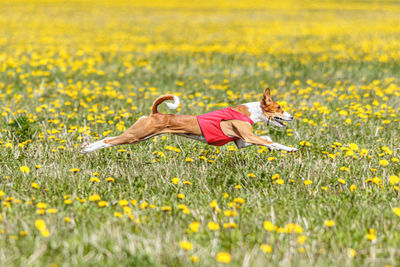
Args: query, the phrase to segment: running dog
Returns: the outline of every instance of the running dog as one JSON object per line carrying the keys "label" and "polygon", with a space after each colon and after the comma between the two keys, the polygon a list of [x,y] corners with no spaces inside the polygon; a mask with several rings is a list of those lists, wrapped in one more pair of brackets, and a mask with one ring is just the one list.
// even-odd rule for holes
{"label": "running dog", "polygon": [[82,153],[86,153],[113,146],[138,143],[157,135],[169,133],[174,134],[207,143],[208,145],[220,146],[233,141],[239,149],[254,145],[264,146],[271,150],[281,150],[289,152],[297,151],[297,149],[273,142],[269,136],[258,136],[253,133],[252,129],[252,125],[256,123],[262,122],[282,128],[286,128],[286,122],[293,121],[293,116],[283,110],[280,105],[271,99],[270,90],[268,87],[264,92],[263,99],[259,102],[253,102],[244,104],[231,108],[226,108],[214,111],[201,115],[176,115],[159,113],[157,107],[163,102],[167,100],[174,100],[174,103],[166,103],[170,109],[174,109],[178,108],[180,102],[178,97],[174,95],[164,95],[157,98],[153,104],[151,115],[142,117],[124,133],[116,137],[109,137],[91,144],[83,147]]}

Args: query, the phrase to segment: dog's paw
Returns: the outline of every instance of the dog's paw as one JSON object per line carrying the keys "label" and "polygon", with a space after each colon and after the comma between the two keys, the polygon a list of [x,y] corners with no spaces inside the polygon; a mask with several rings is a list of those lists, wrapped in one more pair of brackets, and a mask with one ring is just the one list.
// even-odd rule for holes
{"label": "dog's paw", "polygon": [[267,145],[268,148],[272,150],[278,150],[290,152],[294,152],[298,150],[297,148],[290,147],[282,145],[277,143],[275,143]]}

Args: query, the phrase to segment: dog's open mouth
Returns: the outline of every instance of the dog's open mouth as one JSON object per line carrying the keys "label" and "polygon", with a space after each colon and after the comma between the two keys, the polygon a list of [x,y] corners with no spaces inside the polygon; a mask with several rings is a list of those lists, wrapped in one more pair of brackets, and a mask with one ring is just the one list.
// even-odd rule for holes
{"label": "dog's open mouth", "polygon": [[291,120],[287,120],[280,117],[274,116],[273,118],[275,122],[276,122],[282,127],[287,127],[288,122],[292,121]]}

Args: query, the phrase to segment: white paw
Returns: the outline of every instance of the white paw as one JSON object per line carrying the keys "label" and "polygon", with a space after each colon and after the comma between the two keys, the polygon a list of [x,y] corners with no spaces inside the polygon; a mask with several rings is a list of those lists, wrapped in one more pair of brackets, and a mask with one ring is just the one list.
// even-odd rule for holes
{"label": "white paw", "polygon": [[97,150],[100,149],[112,146],[112,145],[104,143],[104,140],[109,139],[107,138],[93,143],[89,145],[85,144],[84,144],[82,148],[81,153],[85,154],[86,153],[92,152]]}
{"label": "white paw", "polygon": [[272,150],[280,150],[290,152],[294,152],[298,150],[297,148],[290,147],[282,145],[277,143],[274,143],[266,146]]}

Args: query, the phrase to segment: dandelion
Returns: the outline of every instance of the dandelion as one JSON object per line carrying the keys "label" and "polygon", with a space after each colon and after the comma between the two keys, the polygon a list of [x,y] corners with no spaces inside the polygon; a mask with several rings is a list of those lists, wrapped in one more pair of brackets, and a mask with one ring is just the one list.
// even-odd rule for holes
{"label": "dandelion", "polygon": [[370,241],[374,241],[376,239],[375,230],[373,229],[369,229],[369,231],[367,235],[366,234],[366,239],[368,239]]}
{"label": "dandelion", "polygon": [[90,180],[92,182],[99,183],[100,181],[100,179],[96,177],[91,177]]}
{"label": "dandelion", "polygon": [[357,186],[353,184],[350,186],[350,191],[353,192],[357,189]]}
{"label": "dandelion", "polygon": [[104,207],[108,206],[108,203],[105,201],[99,201],[98,204],[99,207]]}
{"label": "dandelion", "polygon": [[271,253],[272,251],[272,247],[270,245],[266,244],[262,244],[260,247],[261,250],[265,253]]}
{"label": "dandelion", "polygon": [[398,216],[400,217],[400,207],[395,207],[394,209],[393,207],[393,212]]}
{"label": "dandelion", "polygon": [[324,223],[325,226],[330,228],[334,226],[335,224],[336,223],[332,220],[326,220]]}
{"label": "dandelion", "polygon": [[95,195],[91,195],[89,198],[89,201],[93,202],[101,200],[101,197],[97,194],[93,194]]}
{"label": "dandelion", "polygon": [[220,229],[220,225],[217,223],[213,222],[209,222],[208,224],[208,228],[212,231],[215,231]]}
{"label": "dandelion", "polygon": [[182,249],[187,251],[192,249],[192,243],[188,241],[181,241],[180,240],[179,245]]}
{"label": "dandelion", "polygon": [[198,222],[193,222],[189,224],[189,229],[193,232],[198,232],[200,228],[200,223]]}
{"label": "dandelion", "polygon": [[175,177],[176,178],[172,178],[172,183],[176,185],[179,183],[180,179]]}
{"label": "dandelion", "polygon": [[251,178],[253,178],[257,176],[253,173],[248,173],[247,176]]}
{"label": "dandelion", "polygon": [[78,168],[73,168],[69,170],[71,171],[69,172],[76,173],[80,171]]}
{"label": "dandelion", "polygon": [[350,248],[348,251],[349,258],[350,257],[355,257],[357,253],[356,252],[354,249]]}
{"label": "dandelion", "polygon": [[179,194],[177,195],[178,199],[185,199],[185,195],[183,194]]}
{"label": "dandelion", "polygon": [[164,206],[160,208],[162,209],[161,210],[165,212],[170,211],[173,209],[169,206]]}
{"label": "dandelion", "polygon": [[284,184],[284,180],[282,179],[278,179],[277,178],[276,183],[280,185]]}
{"label": "dandelion", "polygon": [[21,165],[20,170],[22,173],[27,174],[30,172],[30,168],[26,166],[22,166]]}
{"label": "dandelion", "polygon": [[399,177],[395,175],[391,175],[389,179],[390,184],[394,185],[400,182],[400,178]]}
{"label": "dandelion", "polygon": [[116,180],[115,179],[111,177],[107,177],[109,178],[106,178],[106,182],[111,183],[112,183]]}
{"label": "dandelion", "polygon": [[382,166],[386,166],[390,163],[386,160],[383,159],[379,161],[379,164]]}
{"label": "dandelion", "polygon": [[272,180],[276,180],[276,179],[280,178],[280,174],[274,174],[271,178]]}
{"label": "dandelion", "polygon": [[273,222],[268,221],[264,221],[263,225],[265,230],[268,231],[273,231],[275,228],[273,224],[271,223]]}
{"label": "dandelion", "polygon": [[35,189],[39,189],[40,187],[37,183],[33,182],[31,185],[31,187]]}
{"label": "dandelion", "polygon": [[191,255],[190,257],[191,261],[195,263],[200,261],[199,257],[195,256],[196,255]]}
{"label": "dandelion", "polygon": [[216,255],[216,259],[218,262],[225,263],[230,263],[231,261],[231,255],[227,252],[220,252]]}
{"label": "dandelion", "polygon": [[185,161],[188,162],[192,162],[195,161],[191,158],[186,158]]}
{"label": "dandelion", "polygon": [[128,205],[130,203],[126,200],[122,199],[123,200],[119,200],[118,205],[119,203],[119,206],[123,207]]}
{"label": "dandelion", "polygon": [[343,179],[339,178],[338,181],[338,182],[342,184],[346,184],[346,181]]}
{"label": "dandelion", "polygon": [[233,201],[240,204],[244,204],[246,201],[242,198],[235,198]]}
{"label": "dandelion", "polygon": [[305,184],[307,186],[312,184],[313,182],[310,180],[305,180],[304,182],[304,186]]}
{"label": "dandelion", "polygon": [[307,236],[303,235],[299,236],[297,239],[297,243],[300,244],[304,244],[307,238]]}
{"label": "dandelion", "polygon": [[300,146],[304,146],[309,147],[311,146],[310,142],[306,141],[300,141],[299,144]]}

